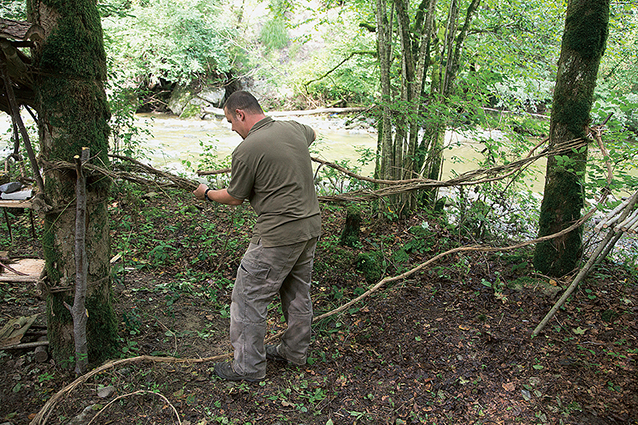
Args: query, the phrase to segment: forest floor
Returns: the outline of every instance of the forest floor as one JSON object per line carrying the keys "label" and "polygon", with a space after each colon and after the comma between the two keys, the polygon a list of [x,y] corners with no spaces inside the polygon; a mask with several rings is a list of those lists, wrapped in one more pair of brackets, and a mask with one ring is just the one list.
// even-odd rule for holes
{"label": "forest floor", "polygon": [[[269,362],[266,379],[259,383],[227,382],[214,377],[213,362],[166,363],[139,361],[108,369],[69,392],[54,406],[47,423],[87,424],[99,412],[93,424],[516,424],[638,424],[638,375],[637,270],[606,261],[590,275],[537,338],[529,338],[534,328],[550,309],[569,278],[556,282],[532,272],[529,248],[503,254],[455,254],[403,280],[385,286],[349,309],[315,324],[309,360],[305,367]],[[113,292],[121,339],[120,358],[148,355],[197,359],[230,353],[228,308],[233,277],[250,233],[253,218],[247,206],[235,211],[174,194],[143,198],[133,191],[119,190],[111,202],[113,253],[125,253],[123,266],[114,266]],[[345,221],[343,207],[323,206],[324,233],[317,249],[313,293],[315,315],[326,313],[362,293],[380,278],[362,260],[377,258],[384,276],[396,275],[458,244],[469,243],[447,226],[425,215],[388,223],[364,212],[359,243],[353,248],[339,246],[339,236]],[[0,424],[28,424],[49,398],[76,378],[72,372],[51,360],[37,364],[32,351],[0,351]],[[40,313],[37,324],[45,325],[45,302],[35,285],[1,283],[0,328],[11,318]],[[13,217],[14,242],[1,247],[15,257],[43,255],[38,241],[30,237],[27,213]],[[277,303],[272,306],[268,328],[270,336],[284,327]]]}

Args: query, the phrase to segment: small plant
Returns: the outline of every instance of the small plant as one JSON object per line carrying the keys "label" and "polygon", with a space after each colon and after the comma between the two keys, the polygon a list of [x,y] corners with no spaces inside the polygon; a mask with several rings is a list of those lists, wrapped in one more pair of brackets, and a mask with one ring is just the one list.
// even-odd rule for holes
{"label": "small plant", "polygon": [[502,292],[505,286],[504,282],[501,279],[500,272],[495,272],[495,278],[493,282],[491,282],[483,278],[481,282],[486,287],[493,289],[495,297],[500,300],[504,303],[508,300],[506,296]]}
{"label": "small plant", "polygon": [[358,254],[356,262],[356,268],[362,273],[369,284],[374,283],[380,280],[384,272],[384,265],[385,261],[382,254],[379,252],[374,251],[372,252],[363,252]]}
{"label": "small plant", "polygon": [[147,257],[151,263],[157,266],[165,265],[173,256],[177,256],[180,250],[172,246],[168,243],[164,241],[156,241],[157,245],[148,253]]}
{"label": "small plant", "polygon": [[54,373],[49,373],[45,372],[38,376],[38,382],[42,383],[48,381],[53,380],[54,378]]}

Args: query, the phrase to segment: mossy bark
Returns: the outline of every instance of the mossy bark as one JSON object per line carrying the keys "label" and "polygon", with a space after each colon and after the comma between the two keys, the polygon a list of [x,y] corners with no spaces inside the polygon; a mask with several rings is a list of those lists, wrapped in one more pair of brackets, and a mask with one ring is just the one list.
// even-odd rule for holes
{"label": "mossy bark", "polygon": [[355,247],[360,243],[361,212],[359,207],[355,205],[349,205],[346,210],[346,219],[344,227],[340,237],[340,244],[344,246]]}
{"label": "mossy bark", "polygon": [[[565,27],[558,66],[557,80],[554,94],[550,127],[550,147],[562,142],[587,137],[587,129],[590,122],[590,113],[600,60],[604,52],[608,33],[609,11],[609,0],[570,0],[567,10]],[[548,157],[545,186],[539,225],[539,237],[559,232],[580,218],[584,200],[583,184],[587,158],[587,148],[577,152],[571,152],[561,157]],[[537,244],[534,257],[534,266],[543,273],[552,276],[562,276],[573,270],[577,265],[582,253],[582,229],[578,229],[558,238]]]}
{"label": "mossy bark", "polygon": [[[106,76],[106,62],[100,18],[94,0],[28,0],[29,19],[44,29],[46,38],[33,49],[34,64],[38,69],[39,79],[35,82],[41,159],[45,161],[61,161],[73,162],[73,157],[80,154],[82,147],[89,147],[93,157],[90,162],[103,166],[108,165],[109,110],[104,87]],[[47,294],[47,313],[48,335],[53,356],[62,365],[74,355],[72,317],[63,303],[72,304],[75,279],[74,243],[76,172],[68,170],[51,170],[45,168],[45,196],[54,209],[46,214],[44,233],[42,239],[48,278],[47,287],[55,289]],[[110,185],[108,180],[88,176],[87,181],[87,216],[86,245],[88,264],[86,305],[88,314],[87,330],[89,362],[100,362],[114,352],[117,340],[116,320],[111,304],[110,267],[110,251],[107,201]]]}

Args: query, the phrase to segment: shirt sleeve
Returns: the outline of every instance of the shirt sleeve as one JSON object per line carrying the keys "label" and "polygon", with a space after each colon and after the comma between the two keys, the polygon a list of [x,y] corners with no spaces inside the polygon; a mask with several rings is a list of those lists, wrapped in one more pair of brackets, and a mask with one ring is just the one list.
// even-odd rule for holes
{"label": "shirt sleeve", "polygon": [[302,132],[304,134],[307,146],[310,146],[315,140],[315,132],[313,128],[307,125],[299,123],[295,121],[290,121],[294,125],[298,126]]}
{"label": "shirt sleeve", "polygon": [[227,192],[233,197],[241,200],[250,199],[254,183],[254,178],[255,178],[253,170],[249,169],[244,162],[237,158],[233,157],[231,171],[231,180],[227,189]]}
{"label": "shirt sleeve", "polygon": [[310,146],[315,140],[315,133],[314,129],[306,125],[303,126],[306,128],[304,128],[307,139],[307,145]]}

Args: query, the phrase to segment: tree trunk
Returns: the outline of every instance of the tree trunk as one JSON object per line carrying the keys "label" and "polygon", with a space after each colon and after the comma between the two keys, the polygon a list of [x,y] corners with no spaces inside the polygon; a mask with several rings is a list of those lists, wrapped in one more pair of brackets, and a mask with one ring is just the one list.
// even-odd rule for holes
{"label": "tree trunk", "polygon": [[[557,80],[554,94],[550,127],[550,147],[562,142],[586,137],[590,118],[590,113],[600,60],[604,52],[608,32],[609,10],[609,0],[570,0],[567,9],[565,27],[558,66]],[[583,186],[587,157],[587,148],[575,152],[571,152],[559,157],[548,157],[546,178],[539,225],[539,236],[544,236],[561,231],[580,218],[584,200],[584,190]],[[534,266],[543,273],[552,276],[562,276],[575,268],[582,254],[582,227],[561,237],[537,245],[534,257]]]}
{"label": "tree trunk", "polygon": [[[377,30],[377,46],[379,58],[381,91],[381,103],[382,117],[379,121],[378,136],[378,151],[379,157],[375,173],[376,176],[381,179],[394,179],[395,165],[395,147],[393,143],[393,135],[392,110],[390,106],[392,101],[390,72],[392,59],[392,14],[388,17],[387,5],[385,0],[376,0]],[[392,199],[387,199],[382,201],[379,207],[381,212],[390,212],[396,208]]]}
{"label": "tree trunk", "polygon": [[[33,50],[34,65],[39,71],[35,84],[41,157],[43,161],[63,160],[69,162],[82,151],[82,147],[89,147],[94,157],[90,162],[100,165],[108,165],[108,122],[110,115],[103,82],[106,78],[106,62],[100,18],[94,0],[68,0],[48,1],[28,0],[29,20],[44,28],[44,38]],[[74,353],[73,326],[71,315],[64,305],[72,303],[76,270],[74,255],[75,204],[75,172],[45,169],[45,197],[54,208],[45,215],[45,228],[42,240],[46,263],[49,289],[56,288],[47,293],[48,336],[53,356],[59,364],[71,366]],[[106,203],[109,191],[108,180],[88,176],[87,181],[86,239],[88,260],[86,308],[88,312],[87,333],[89,362],[101,361],[113,353],[117,339],[116,319],[111,303],[108,213]]]}
{"label": "tree trunk", "polygon": [[[441,59],[436,64],[432,71],[431,96],[432,101],[448,104],[448,97],[454,92],[454,84],[461,62],[461,54],[468,32],[471,23],[480,3],[480,0],[471,0],[466,12],[463,25],[460,31],[457,31],[460,9],[457,0],[452,0],[449,8],[444,40],[441,53]],[[437,180],[441,178],[447,118],[436,112],[430,119],[417,155],[425,161],[417,164],[421,173],[425,178]],[[438,188],[425,189],[421,195],[421,202],[434,209],[438,194]]]}

